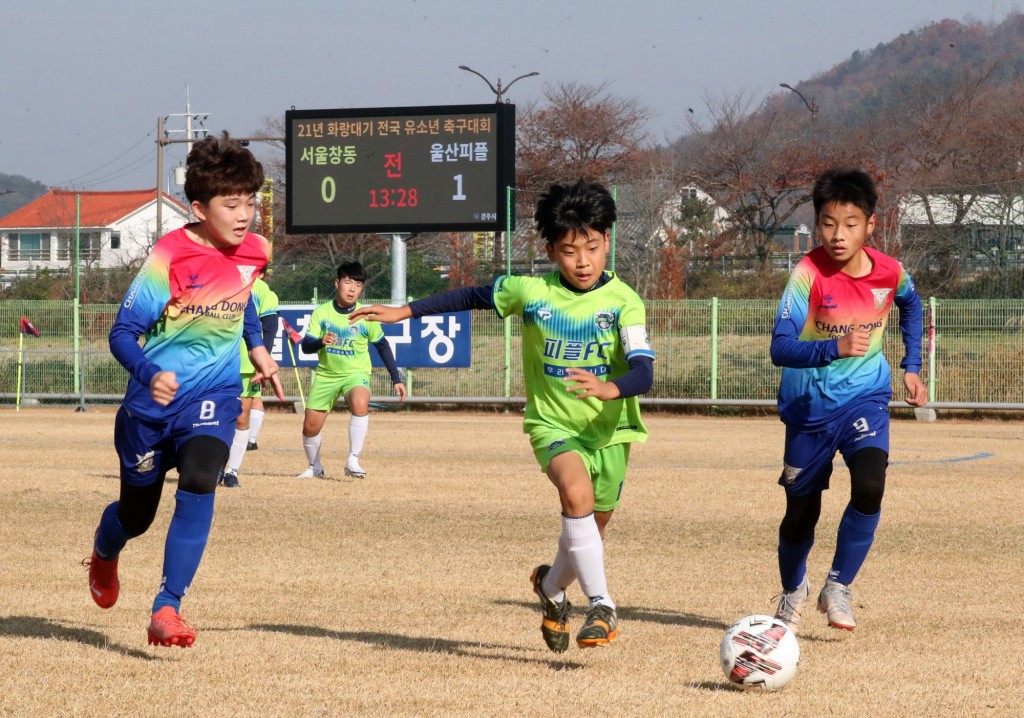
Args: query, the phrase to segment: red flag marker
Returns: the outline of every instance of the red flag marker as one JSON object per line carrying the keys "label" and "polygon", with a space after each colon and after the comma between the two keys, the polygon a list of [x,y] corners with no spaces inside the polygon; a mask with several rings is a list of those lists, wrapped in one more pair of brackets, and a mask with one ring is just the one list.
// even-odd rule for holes
{"label": "red flag marker", "polygon": [[20,332],[23,334],[30,334],[36,337],[40,337],[41,335],[38,329],[34,326],[30,320],[23,316],[20,318]]}
{"label": "red flag marker", "polygon": [[281,320],[283,328],[291,342],[297,345],[301,343],[302,337],[283,317]]}

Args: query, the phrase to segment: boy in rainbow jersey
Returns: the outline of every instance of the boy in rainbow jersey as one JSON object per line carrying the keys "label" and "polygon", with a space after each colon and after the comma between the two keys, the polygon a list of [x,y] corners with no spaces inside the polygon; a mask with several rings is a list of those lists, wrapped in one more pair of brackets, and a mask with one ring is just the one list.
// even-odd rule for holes
{"label": "boy in rainbow jersey", "polygon": [[831,627],[853,630],[857,624],[852,611],[851,584],[865,560],[879,522],[889,451],[889,402],[892,396],[890,367],[881,353],[883,334],[891,305],[897,305],[905,353],[901,363],[909,405],[924,406],[928,391],[920,378],[922,323],[921,302],[909,275],[898,261],[864,244],[874,232],[877,193],[873,180],[861,170],[842,168],[825,171],[816,181],[812,193],[819,246],[806,255],[793,270],[778,309],[771,342],[771,361],[783,369],[778,395],[779,414],[786,427],[784,466],[779,482],[786,491],[786,510],[779,529],[778,558],[782,587],[775,615],[796,631],[801,623],[801,606],[813,590],[805,569],[820,514],[822,492],[828,489],[834,455],[841,451],[851,476],[851,498],[841,519],[832,565],[816,603]]}
{"label": "boy in rainbow jersey", "polygon": [[168,471],[178,469],[175,509],[166,537],[161,584],[153,603],[147,641],[153,645],[191,647],[198,632],[181,615],[181,602],[198,570],[212,523],[216,482],[224,468],[240,408],[239,343],[245,340],[255,370],[254,381],[271,380],[278,398],[283,399],[277,366],[263,345],[258,319],[249,298],[252,284],[267,262],[269,242],[249,231],[255,211],[255,193],[263,183],[263,169],[250,152],[225,134],[222,138],[208,137],[194,145],[188,156],[185,192],[197,221],[167,234],[156,243],[122,303],[108,338],[112,354],[130,373],[126,395],[116,416],[114,442],[120,462],[120,496],[102,512],[88,565],[92,599],[103,608],[112,608],[119,596],[118,561],[125,544],[146,532],[154,520]]}

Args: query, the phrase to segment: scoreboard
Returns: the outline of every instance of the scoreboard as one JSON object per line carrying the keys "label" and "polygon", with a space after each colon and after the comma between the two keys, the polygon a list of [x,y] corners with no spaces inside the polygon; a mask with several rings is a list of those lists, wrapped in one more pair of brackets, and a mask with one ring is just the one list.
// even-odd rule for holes
{"label": "scoreboard", "polygon": [[316,110],[291,110],[286,112],[286,197],[288,233],[387,233],[437,231],[504,231],[507,225],[507,188],[514,185],[515,106],[510,104]]}

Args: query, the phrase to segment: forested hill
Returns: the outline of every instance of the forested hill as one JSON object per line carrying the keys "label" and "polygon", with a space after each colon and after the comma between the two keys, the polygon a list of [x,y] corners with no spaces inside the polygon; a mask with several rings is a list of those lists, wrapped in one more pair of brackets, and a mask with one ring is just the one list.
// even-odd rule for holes
{"label": "forested hill", "polygon": [[43,184],[19,175],[4,174],[0,172],[0,217],[3,217],[46,193],[48,188]]}
{"label": "forested hill", "polygon": [[[996,85],[1008,84],[1024,74],[1024,14],[1016,13],[997,25],[978,23],[965,24],[954,20],[944,20],[901,35],[870,50],[856,52],[847,60],[827,71],[797,85],[799,91],[816,102],[822,116],[840,125],[859,126],[868,118],[898,113],[905,103],[926,93],[939,92],[964,79],[987,76],[987,82]],[[787,102],[799,102],[799,98],[791,97]]]}

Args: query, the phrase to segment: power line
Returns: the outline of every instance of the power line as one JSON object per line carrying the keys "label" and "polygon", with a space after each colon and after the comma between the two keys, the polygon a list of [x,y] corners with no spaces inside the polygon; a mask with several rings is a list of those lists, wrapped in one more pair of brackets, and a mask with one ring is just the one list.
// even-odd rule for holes
{"label": "power line", "polygon": [[[90,176],[109,166],[130,152],[148,139],[154,134],[155,130],[151,130],[141,139],[126,149],[126,150],[112,158],[107,162],[92,170],[83,174],[58,183],[59,186],[70,185],[78,183],[84,180],[94,182],[97,180],[89,180]],[[120,167],[111,172],[118,172],[125,167]],[[104,179],[108,177],[110,173],[99,178]],[[139,160],[132,160],[133,164]],[[152,152],[148,153],[151,157]]]}

